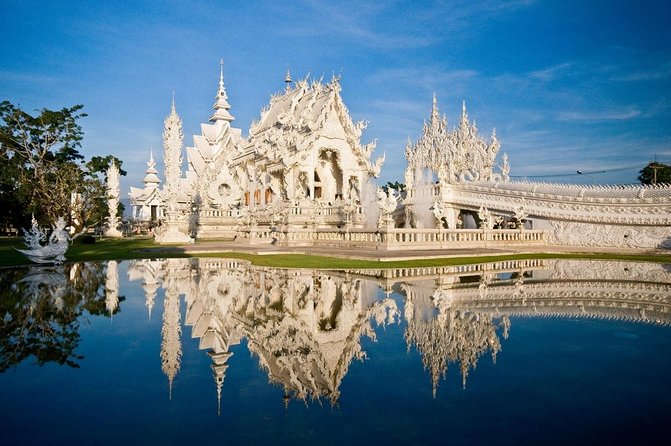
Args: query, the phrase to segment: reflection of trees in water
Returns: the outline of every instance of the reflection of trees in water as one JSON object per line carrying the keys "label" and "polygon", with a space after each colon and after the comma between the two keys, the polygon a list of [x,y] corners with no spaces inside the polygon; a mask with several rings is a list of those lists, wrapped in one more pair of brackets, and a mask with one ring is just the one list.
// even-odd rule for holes
{"label": "reflection of trees in water", "polygon": [[76,367],[83,357],[75,353],[79,340],[79,317],[86,313],[93,315],[102,315],[106,313],[104,285],[105,263],[67,263],[60,266],[50,267],[12,268],[0,270],[0,313],[2,317],[0,324],[0,373],[33,356],[39,366],[51,362]]}

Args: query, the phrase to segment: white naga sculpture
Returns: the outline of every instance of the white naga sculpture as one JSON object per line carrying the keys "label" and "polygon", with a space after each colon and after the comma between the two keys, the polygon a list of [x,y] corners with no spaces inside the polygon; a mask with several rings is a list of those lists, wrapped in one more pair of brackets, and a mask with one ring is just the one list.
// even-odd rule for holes
{"label": "white naga sculpture", "polygon": [[65,229],[66,223],[63,217],[59,217],[55,224],[52,232],[47,241],[47,236],[45,231],[39,227],[35,218],[33,216],[32,223],[32,228],[28,231],[24,230],[24,237],[25,243],[29,249],[24,250],[16,249],[20,252],[27,256],[29,260],[38,263],[61,263],[66,260],[64,255],[68,248],[70,242],[73,240]]}
{"label": "white naga sculpture", "polygon": [[117,228],[119,221],[117,216],[117,212],[119,200],[120,184],[120,174],[119,167],[114,160],[107,169],[107,190],[108,200],[109,216],[107,217],[108,221],[108,228],[104,235],[111,237],[122,237],[123,235]]}

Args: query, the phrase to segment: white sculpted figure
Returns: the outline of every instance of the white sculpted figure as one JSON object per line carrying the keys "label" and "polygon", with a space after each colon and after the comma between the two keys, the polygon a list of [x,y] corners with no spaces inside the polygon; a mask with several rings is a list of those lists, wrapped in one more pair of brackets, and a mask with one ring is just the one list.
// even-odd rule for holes
{"label": "white sculpted figure", "polygon": [[349,178],[350,194],[350,198],[351,200],[356,202],[356,201],[360,200],[360,191],[358,179],[356,176],[352,176]]}
{"label": "white sculpted figure", "polygon": [[65,229],[66,223],[63,217],[59,217],[55,224],[53,231],[45,245],[40,244],[47,239],[44,231],[38,227],[37,221],[33,218],[31,231],[24,230],[24,235],[25,243],[31,249],[23,250],[16,249],[25,255],[32,261],[38,263],[49,263],[47,262],[61,263],[66,260],[64,255],[67,250],[69,243],[73,240]]}
{"label": "white sculpted figure", "polygon": [[298,175],[298,179],[297,184],[295,190],[295,199],[302,199],[306,198],[308,177],[306,172],[300,171]]}
{"label": "white sculpted figure", "polygon": [[523,202],[520,206],[515,208],[514,213],[514,219],[516,220],[518,229],[519,228],[524,228],[524,219],[526,219],[527,215],[527,213],[525,209],[525,202]]}
{"label": "white sculpted figure", "polygon": [[447,222],[448,216],[448,212],[443,203],[436,201],[430,209],[431,209],[435,217],[438,221],[439,228],[443,226],[443,221]]}
{"label": "white sculpted figure", "polygon": [[491,212],[486,208],[481,206],[478,212],[478,216],[480,220],[480,227],[486,229],[491,229],[493,226],[493,220]]}
{"label": "white sculpted figure", "polygon": [[377,192],[377,204],[382,214],[390,214],[396,210],[398,203],[398,198],[395,194],[394,189],[389,188],[387,193],[382,188],[378,187]]}

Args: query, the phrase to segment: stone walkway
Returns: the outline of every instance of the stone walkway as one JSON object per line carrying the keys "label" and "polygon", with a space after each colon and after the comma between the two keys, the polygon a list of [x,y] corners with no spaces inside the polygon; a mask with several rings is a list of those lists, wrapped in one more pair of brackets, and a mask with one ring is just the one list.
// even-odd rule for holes
{"label": "stone walkway", "polygon": [[380,261],[389,261],[465,257],[494,256],[500,255],[554,253],[560,254],[577,253],[596,253],[638,255],[671,255],[671,250],[653,249],[599,248],[568,247],[562,246],[511,246],[503,248],[478,248],[466,249],[462,248],[441,250],[400,250],[392,251],[369,249],[360,249],[329,247],[280,247],[268,245],[252,245],[234,242],[216,241],[204,241],[193,244],[177,245],[146,249],[150,252],[165,253],[185,252],[196,255],[200,253],[211,253],[236,252],[260,255],[291,254],[303,254],[341,258]]}

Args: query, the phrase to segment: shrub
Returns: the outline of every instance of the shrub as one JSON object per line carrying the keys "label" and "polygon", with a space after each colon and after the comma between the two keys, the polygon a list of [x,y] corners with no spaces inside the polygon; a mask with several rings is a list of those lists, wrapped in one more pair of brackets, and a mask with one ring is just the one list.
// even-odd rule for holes
{"label": "shrub", "polygon": [[83,235],[74,239],[73,243],[76,244],[94,244],[96,240],[94,236],[90,235]]}

